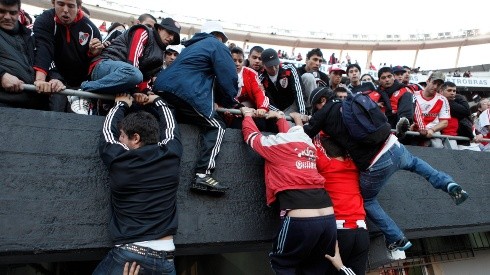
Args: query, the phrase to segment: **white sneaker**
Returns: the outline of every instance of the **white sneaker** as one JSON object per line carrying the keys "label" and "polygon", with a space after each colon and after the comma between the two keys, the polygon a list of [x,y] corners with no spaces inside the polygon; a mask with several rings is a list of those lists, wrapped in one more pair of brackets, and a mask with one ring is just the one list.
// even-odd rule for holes
{"label": "white sneaker", "polygon": [[89,107],[89,101],[85,99],[81,98],[77,96],[69,96],[68,99],[71,105],[71,109],[74,113],[86,115],[89,115],[90,108]]}

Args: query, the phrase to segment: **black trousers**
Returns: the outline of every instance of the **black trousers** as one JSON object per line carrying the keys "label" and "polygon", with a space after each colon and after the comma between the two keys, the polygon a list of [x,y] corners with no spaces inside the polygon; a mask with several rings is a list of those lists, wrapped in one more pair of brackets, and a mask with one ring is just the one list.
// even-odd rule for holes
{"label": "black trousers", "polygon": [[[355,274],[366,274],[367,261],[370,241],[369,234],[368,230],[361,228],[355,229],[337,229],[337,237],[339,248],[340,254],[343,264],[347,267],[351,268]],[[332,266],[334,265],[329,264],[329,272],[326,274],[341,274]]]}
{"label": "black trousers", "polygon": [[208,118],[200,113],[185,101],[172,94],[163,92],[165,93],[158,93],[168,104],[170,109],[176,114],[177,122],[199,126],[201,130],[200,150],[198,159],[196,163],[195,172],[197,173],[210,174],[214,171],[216,163],[215,163],[217,155],[219,154],[220,148],[226,127],[222,118],[215,112],[211,118]]}

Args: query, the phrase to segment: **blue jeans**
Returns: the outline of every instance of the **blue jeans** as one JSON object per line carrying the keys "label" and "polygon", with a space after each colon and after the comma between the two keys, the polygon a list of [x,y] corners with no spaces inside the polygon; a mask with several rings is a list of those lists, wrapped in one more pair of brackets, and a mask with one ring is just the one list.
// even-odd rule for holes
{"label": "blue jeans", "polygon": [[92,81],[86,81],[82,82],[81,87],[82,90],[92,92],[106,94],[131,93],[135,90],[135,86],[143,81],[143,76],[140,70],[127,62],[108,60],[106,59],[99,62],[94,68],[91,75]]}
{"label": "blue jeans", "polygon": [[92,275],[119,275],[123,274],[124,266],[126,262],[130,263],[135,262],[140,265],[139,275],[155,274],[172,275],[176,275],[176,272],[173,260],[144,256],[128,251],[118,247],[115,247],[110,250],[108,254],[99,264],[94,271]]}
{"label": "blue jeans", "polygon": [[384,211],[376,198],[381,189],[388,181],[391,176],[397,171],[401,169],[416,173],[422,176],[435,188],[447,192],[447,184],[454,181],[450,176],[433,168],[427,163],[421,159],[414,156],[406,149],[404,145],[397,142],[388,151],[384,153],[372,167],[360,173],[360,181],[361,193],[364,199],[364,205],[367,215],[374,224],[379,227],[385,236],[387,243],[392,243],[399,240],[404,237],[404,234],[391,218]]}

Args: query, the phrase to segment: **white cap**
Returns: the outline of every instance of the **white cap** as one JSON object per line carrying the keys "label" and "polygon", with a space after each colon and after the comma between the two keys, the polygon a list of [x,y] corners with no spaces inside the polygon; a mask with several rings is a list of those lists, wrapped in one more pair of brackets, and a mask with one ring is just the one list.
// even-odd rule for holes
{"label": "white cap", "polygon": [[222,26],[221,25],[218,21],[207,21],[202,25],[201,30],[201,32],[210,34],[213,32],[218,32],[222,34],[224,38],[223,43],[225,43],[228,41],[228,37],[226,35]]}
{"label": "white cap", "polygon": [[180,54],[181,52],[185,47],[183,45],[179,44],[177,45],[168,45],[165,50],[167,51],[168,50],[172,50]]}

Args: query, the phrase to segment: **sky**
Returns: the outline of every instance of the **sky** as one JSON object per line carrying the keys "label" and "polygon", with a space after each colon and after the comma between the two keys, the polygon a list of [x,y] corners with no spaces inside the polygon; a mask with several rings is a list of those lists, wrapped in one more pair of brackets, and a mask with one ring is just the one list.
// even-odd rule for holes
{"label": "sky", "polygon": [[[369,1],[359,0],[352,0],[343,2],[333,1],[307,1],[295,0],[267,1],[247,0],[239,2],[233,1],[216,1],[188,0],[180,2],[172,2],[152,0],[82,0],[87,4],[103,6],[112,3],[114,7],[141,13],[147,12],[158,15],[158,11],[163,11],[163,17],[169,16],[179,21],[186,16],[191,17],[218,20],[229,22],[292,30],[303,30],[341,34],[374,34],[379,36],[389,34],[406,34],[448,32],[454,32],[470,29],[480,29],[482,33],[486,33],[490,26],[486,21],[486,14],[481,1],[468,0],[454,4],[449,1],[429,0],[392,1],[380,0]],[[403,65],[414,66],[428,69],[449,68],[454,67],[457,54],[457,48],[450,48],[433,51],[429,50],[419,52],[417,63],[413,64],[416,51],[396,51],[374,52],[373,57],[373,63],[377,68],[381,62],[390,65]],[[458,65],[465,66],[490,63],[490,55],[484,53],[490,52],[490,44],[480,46],[464,47],[461,53]],[[364,67],[367,60],[367,52],[359,51],[350,51],[349,55]],[[334,51],[337,57],[343,58],[348,53],[323,48],[325,56],[329,56]],[[296,54],[300,51],[304,57],[309,49],[294,49]],[[288,46],[281,49],[291,53],[293,49]]]}

